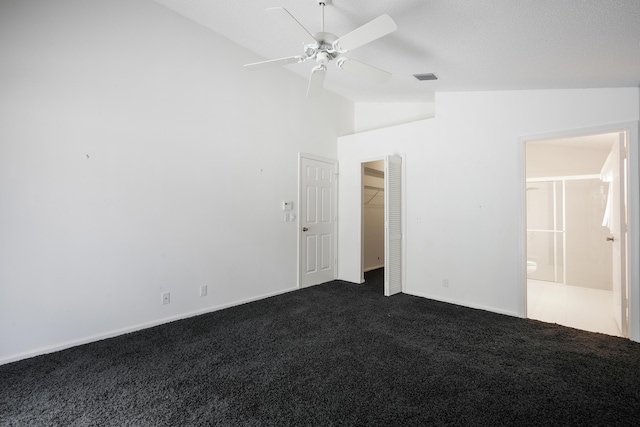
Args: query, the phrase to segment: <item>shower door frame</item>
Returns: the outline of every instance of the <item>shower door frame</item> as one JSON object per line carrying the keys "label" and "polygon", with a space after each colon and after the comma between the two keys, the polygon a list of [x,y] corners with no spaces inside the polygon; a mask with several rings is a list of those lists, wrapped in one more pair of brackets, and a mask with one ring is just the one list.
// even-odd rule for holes
{"label": "shower door frame", "polygon": [[[553,186],[553,230],[545,230],[541,229],[537,230],[530,230],[527,223],[526,233],[533,232],[542,232],[554,234],[553,244],[554,262],[553,271],[554,269],[554,283],[559,283],[566,284],[566,202],[566,190],[565,179],[554,177],[543,177],[541,178],[530,178],[526,180],[527,184],[535,182],[549,182],[555,184],[556,182],[560,182],[562,186],[562,229],[558,231],[557,222],[557,204],[556,185]],[[560,233],[562,237],[562,281],[558,281],[557,252],[557,233]],[[528,209],[528,202],[524,201],[527,205],[526,209]],[[527,260],[529,255],[527,247]]]}

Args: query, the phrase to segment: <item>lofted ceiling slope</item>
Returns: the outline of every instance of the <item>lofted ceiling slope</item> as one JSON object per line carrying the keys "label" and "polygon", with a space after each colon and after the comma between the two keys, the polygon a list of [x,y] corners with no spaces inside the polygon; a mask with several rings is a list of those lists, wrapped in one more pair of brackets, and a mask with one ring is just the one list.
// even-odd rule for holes
{"label": "lofted ceiling slope", "polygon": [[[393,73],[391,80],[381,85],[360,80],[330,64],[325,84],[328,89],[356,102],[420,102],[432,100],[435,91],[461,91],[629,87],[640,87],[640,0],[482,0],[330,0],[325,9],[325,30],[341,36],[383,14],[388,13],[399,25],[396,32],[350,52],[347,56]],[[312,33],[320,30],[320,9],[317,0],[154,0],[159,3],[228,38],[265,59],[271,59],[302,54],[302,43],[285,30],[265,9],[269,7],[284,7]],[[308,62],[285,66],[307,78],[314,63]],[[412,76],[417,73],[436,73],[437,81],[419,81]]]}

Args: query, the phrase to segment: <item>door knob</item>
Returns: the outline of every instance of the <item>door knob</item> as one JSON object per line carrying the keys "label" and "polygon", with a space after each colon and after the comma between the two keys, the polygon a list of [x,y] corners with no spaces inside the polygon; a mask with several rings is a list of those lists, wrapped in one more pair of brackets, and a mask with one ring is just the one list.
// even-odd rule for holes
{"label": "door knob", "polygon": [[309,229],[307,227],[303,227],[302,230],[304,232],[308,231]]}
{"label": "door knob", "polygon": [[613,237],[607,237],[606,240],[609,241],[614,242],[615,240],[615,238]]}

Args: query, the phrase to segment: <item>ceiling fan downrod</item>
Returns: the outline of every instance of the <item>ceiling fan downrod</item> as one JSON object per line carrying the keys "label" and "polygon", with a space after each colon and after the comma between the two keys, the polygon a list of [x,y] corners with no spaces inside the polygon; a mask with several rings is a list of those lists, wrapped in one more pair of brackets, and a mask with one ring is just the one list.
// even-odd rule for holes
{"label": "ceiling fan downrod", "polygon": [[324,8],[326,5],[325,1],[321,1],[317,2],[319,3],[321,10],[320,32],[324,32]]}

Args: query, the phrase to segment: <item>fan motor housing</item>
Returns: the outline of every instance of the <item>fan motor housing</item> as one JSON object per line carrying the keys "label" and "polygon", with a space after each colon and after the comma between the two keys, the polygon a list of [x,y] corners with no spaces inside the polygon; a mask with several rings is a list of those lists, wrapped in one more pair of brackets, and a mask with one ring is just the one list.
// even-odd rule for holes
{"label": "fan motor housing", "polygon": [[334,49],[332,43],[338,38],[334,34],[326,32],[321,32],[314,34],[314,38],[318,41],[317,44],[309,45],[305,45],[305,52],[308,58],[315,58],[317,62],[325,64],[329,61],[334,59],[340,54]]}

